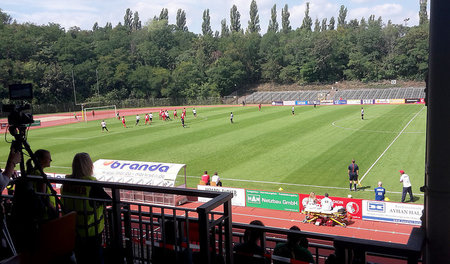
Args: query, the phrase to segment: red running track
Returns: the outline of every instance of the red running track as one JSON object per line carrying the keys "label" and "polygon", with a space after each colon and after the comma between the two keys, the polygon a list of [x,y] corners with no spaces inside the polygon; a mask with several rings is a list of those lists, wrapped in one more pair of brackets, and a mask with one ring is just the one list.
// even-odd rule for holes
{"label": "red running track", "polygon": [[[416,226],[410,225],[361,220],[353,219],[351,223],[346,227],[336,226],[331,227],[327,226],[317,226],[313,224],[302,222],[306,216],[300,213],[248,207],[232,206],[232,222],[247,224],[256,219],[261,220],[265,226],[289,229],[291,226],[296,225],[303,231],[340,236],[395,243],[406,244],[408,240],[412,230]],[[202,203],[193,203],[184,204],[183,207],[196,208]]]}

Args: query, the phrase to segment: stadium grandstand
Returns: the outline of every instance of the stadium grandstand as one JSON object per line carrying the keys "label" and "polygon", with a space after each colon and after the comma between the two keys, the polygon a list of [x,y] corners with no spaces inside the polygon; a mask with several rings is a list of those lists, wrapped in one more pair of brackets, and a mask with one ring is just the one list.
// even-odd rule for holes
{"label": "stadium grandstand", "polygon": [[301,101],[336,100],[361,99],[381,99],[424,98],[425,96],[424,87],[409,87],[407,88],[396,88],[374,89],[366,89],[336,90],[325,90],[303,91],[265,92],[255,92],[247,96],[243,99],[247,103],[270,103],[274,101]]}
{"label": "stadium grandstand", "polygon": [[[449,51],[450,37],[448,24],[450,5],[449,1],[434,1],[431,7],[430,37],[429,88],[426,97],[422,88],[357,90],[338,90],[333,94],[328,91],[256,92],[246,97],[246,103],[269,103],[274,100],[316,100],[324,94],[333,97],[326,100],[347,99],[365,99],[427,98],[428,108],[425,184],[421,189],[425,196],[423,224],[420,228],[414,228],[405,244],[377,241],[352,237],[356,233],[363,233],[367,231],[363,229],[354,230],[352,235],[345,237],[315,232],[292,231],[285,229],[234,223],[232,219],[231,193],[151,186],[142,186],[120,183],[111,183],[51,178],[50,182],[55,184],[74,183],[105,188],[112,194],[112,200],[95,200],[105,205],[105,231],[102,235],[105,249],[105,263],[234,263],[233,259],[233,245],[242,241],[244,237],[244,230],[259,230],[261,234],[259,245],[267,251],[262,255],[246,255],[253,260],[246,263],[273,263],[275,259],[273,252],[275,242],[286,241],[287,234],[298,233],[309,239],[309,251],[313,254],[315,263],[324,263],[326,257],[335,254],[337,259],[333,263],[353,264],[366,263],[448,263],[450,258],[450,241],[448,220],[450,216],[448,208],[450,183],[448,175],[450,170],[448,150],[450,146],[448,136],[450,132],[448,108],[450,75],[446,72],[450,65]],[[30,255],[14,254],[10,259],[5,259],[0,263],[43,263],[42,259],[46,257],[52,260],[45,263],[60,263],[48,256],[57,257],[66,255],[73,250],[74,241],[67,241],[75,235],[58,237],[59,231],[68,230],[74,232],[74,222],[52,223],[53,232],[44,233],[39,237],[40,247]],[[211,199],[192,208],[153,204],[145,204],[122,201],[120,193],[126,193],[132,195],[135,191],[160,194],[167,194],[185,196],[190,199],[199,197]],[[2,195],[2,201],[6,208],[11,205],[12,195]],[[278,259],[282,263],[306,263],[286,258]],[[159,262],[155,258],[156,253],[166,257]],[[85,202],[90,199],[80,198]],[[249,217],[250,222],[255,217]],[[28,262],[22,261],[28,257]]]}

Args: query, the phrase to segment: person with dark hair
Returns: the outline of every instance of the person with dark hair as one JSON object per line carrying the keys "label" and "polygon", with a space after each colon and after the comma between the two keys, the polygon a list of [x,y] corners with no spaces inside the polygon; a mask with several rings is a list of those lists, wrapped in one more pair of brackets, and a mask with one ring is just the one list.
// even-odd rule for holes
{"label": "person with dark hair", "polygon": [[[306,238],[301,235],[297,233],[289,233],[287,236],[287,243],[281,243],[277,244],[274,250],[273,254],[274,264],[285,263],[284,261],[276,260],[276,256],[302,261],[310,263],[314,263],[314,259],[312,255],[306,247],[305,247],[308,243]],[[295,231],[300,231],[300,228],[294,225],[288,230]]]}
{"label": "person with dark hair", "polygon": [[386,191],[384,187],[382,187],[382,183],[380,180],[378,183],[378,187],[374,189],[375,195],[375,200],[380,201],[384,201],[385,199],[385,195]]}
{"label": "person with dark hair", "polygon": [[328,193],[325,193],[324,195],[325,197],[321,199],[321,209],[324,211],[332,211],[333,207],[333,201],[327,196],[329,196]]}
{"label": "person with dark hair", "polygon": [[402,193],[402,197],[401,202],[403,203],[405,202],[406,194],[408,193],[410,198],[409,202],[414,202],[411,184],[409,176],[406,174],[404,170],[400,170],[401,177],[400,178],[400,183],[404,184],[403,185]]}
{"label": "person with dark hair", "polygon": [[232,112],[231,111],[230,118],[231,123],[233,123],[233,118],[234,116]]}
{"label": "person with dark hair", "polygon": [[201,178],[201,179],[205,184],[206,185],[210,185],[210,177],[208,173],[206,172],[208,171],[204,171],[204,173]]}
{"label": "person with dark hair", "polygon": [[[56,201],[54,196],[40,196],[46,209],[43,216],[43,220],[48,220],[56,217]],[[50,166],[51,160],[52,162],[50,151],[42,149],[37,149],[34,153],[36,160],[39,164],[42,170]],[[33,181],[32,183],[34,191],[40,193],[45,193],[51,195],[51,189],[43,182],[39,182]],[[31,159],[28,159],[26,163],[27,169],[27,175],[41,176],[38,165],[36,164],[33,165]]]}
{"label": "person with dark hair", "polygon": [[[73,211],[77,212],[76,227],[77,237],[76,239],[75,252],[77,263],[103,263],[102,238],[102,233],[104,229],[104,204],[90,200],[70,198],[64,196],[77,196],[83,198],[106,199],[111,199],[107,193],[101,187],[95,186],[91,186],[80,184],[64,183],[61,189],[63,203],[67,211]],[[66,179],[75,179],[97,181],[93,174],[93,163],[88,153],[77,153],[74,157],[72,164],[72,174],[66,176]]]}
{"label": "person with dark hair", "polygon": [[222,186],[222,181],[221,183],[220,177],[219,177],[217,172],[216,171],[212,177],[211,182],[212,182],[217,186]]}
{"label": "person with dark hair", "polygon": [[[257,263],[265,264],[270,262],[264,257],[265,252],[264,248],[257,244],[265,233],[259,230],[247,228],[244,233],[244,243],[236,244],[233,249],[234,253],[234,263],[256,264]],[[265,226],[260,220],[254,220],[250,222],[250,225]]]}
{"label": "person with dark hair", "polygon": [[108,133],[109,132],[107,128],[107,126],[105,120],[102,120],[101,125],[102,129],[102,133],[105,129]]}
{"label": "person with dark hair", "polygon": [[139,124],[140,118],[139,114],[137,114],[136,117],[136,121],[135,126]]}
{"label": "person with dark hair", "polygon": [[350,191],[352,191],[352,181],[354,185],[354,191],[357,191],[358,176],[359,172],[359,168],[354,159],[353,159],[351,164],[348,166],[348,170]]}

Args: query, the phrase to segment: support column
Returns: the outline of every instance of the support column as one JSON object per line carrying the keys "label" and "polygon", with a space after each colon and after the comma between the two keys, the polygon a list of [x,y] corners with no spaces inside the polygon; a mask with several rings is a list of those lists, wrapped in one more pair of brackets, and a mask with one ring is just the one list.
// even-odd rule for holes
{"label": "support column", "polygon": [[450,258],[450,226],[448,222],[450,218],[450,108],[450,18],[450,1],[446,0],[432,0],[430,10],[430,42],[428,104],[427,131],[427,148],[425,186],[425,223],[426,231],[425,254],[425,263],[447,263]]}

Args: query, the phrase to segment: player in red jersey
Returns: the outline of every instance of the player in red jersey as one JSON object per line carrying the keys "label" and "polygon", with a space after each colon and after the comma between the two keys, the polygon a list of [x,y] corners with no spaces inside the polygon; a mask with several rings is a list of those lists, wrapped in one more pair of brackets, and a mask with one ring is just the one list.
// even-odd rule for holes
{"label": "player in red jersey", "polygon": [[259,111],[261,111],[261,104],[259,104],[258,107],[259,107]]}
{"label": "player in red jersey", "polygon": [[177,114],[177,110],[175,108],[173,114],[174,118],[178,118]]}
{"label": "player in red jersey", "polygon": [[126,127],[127,129],[126,125],[125,121],[126,123],[125,118],[123,115],[122,119],[122,123],[125,129]]}
{"label": "player in red jersey", "polygon": [[149,124],[149,115],[148,112],[145,116],[145,125]]}

